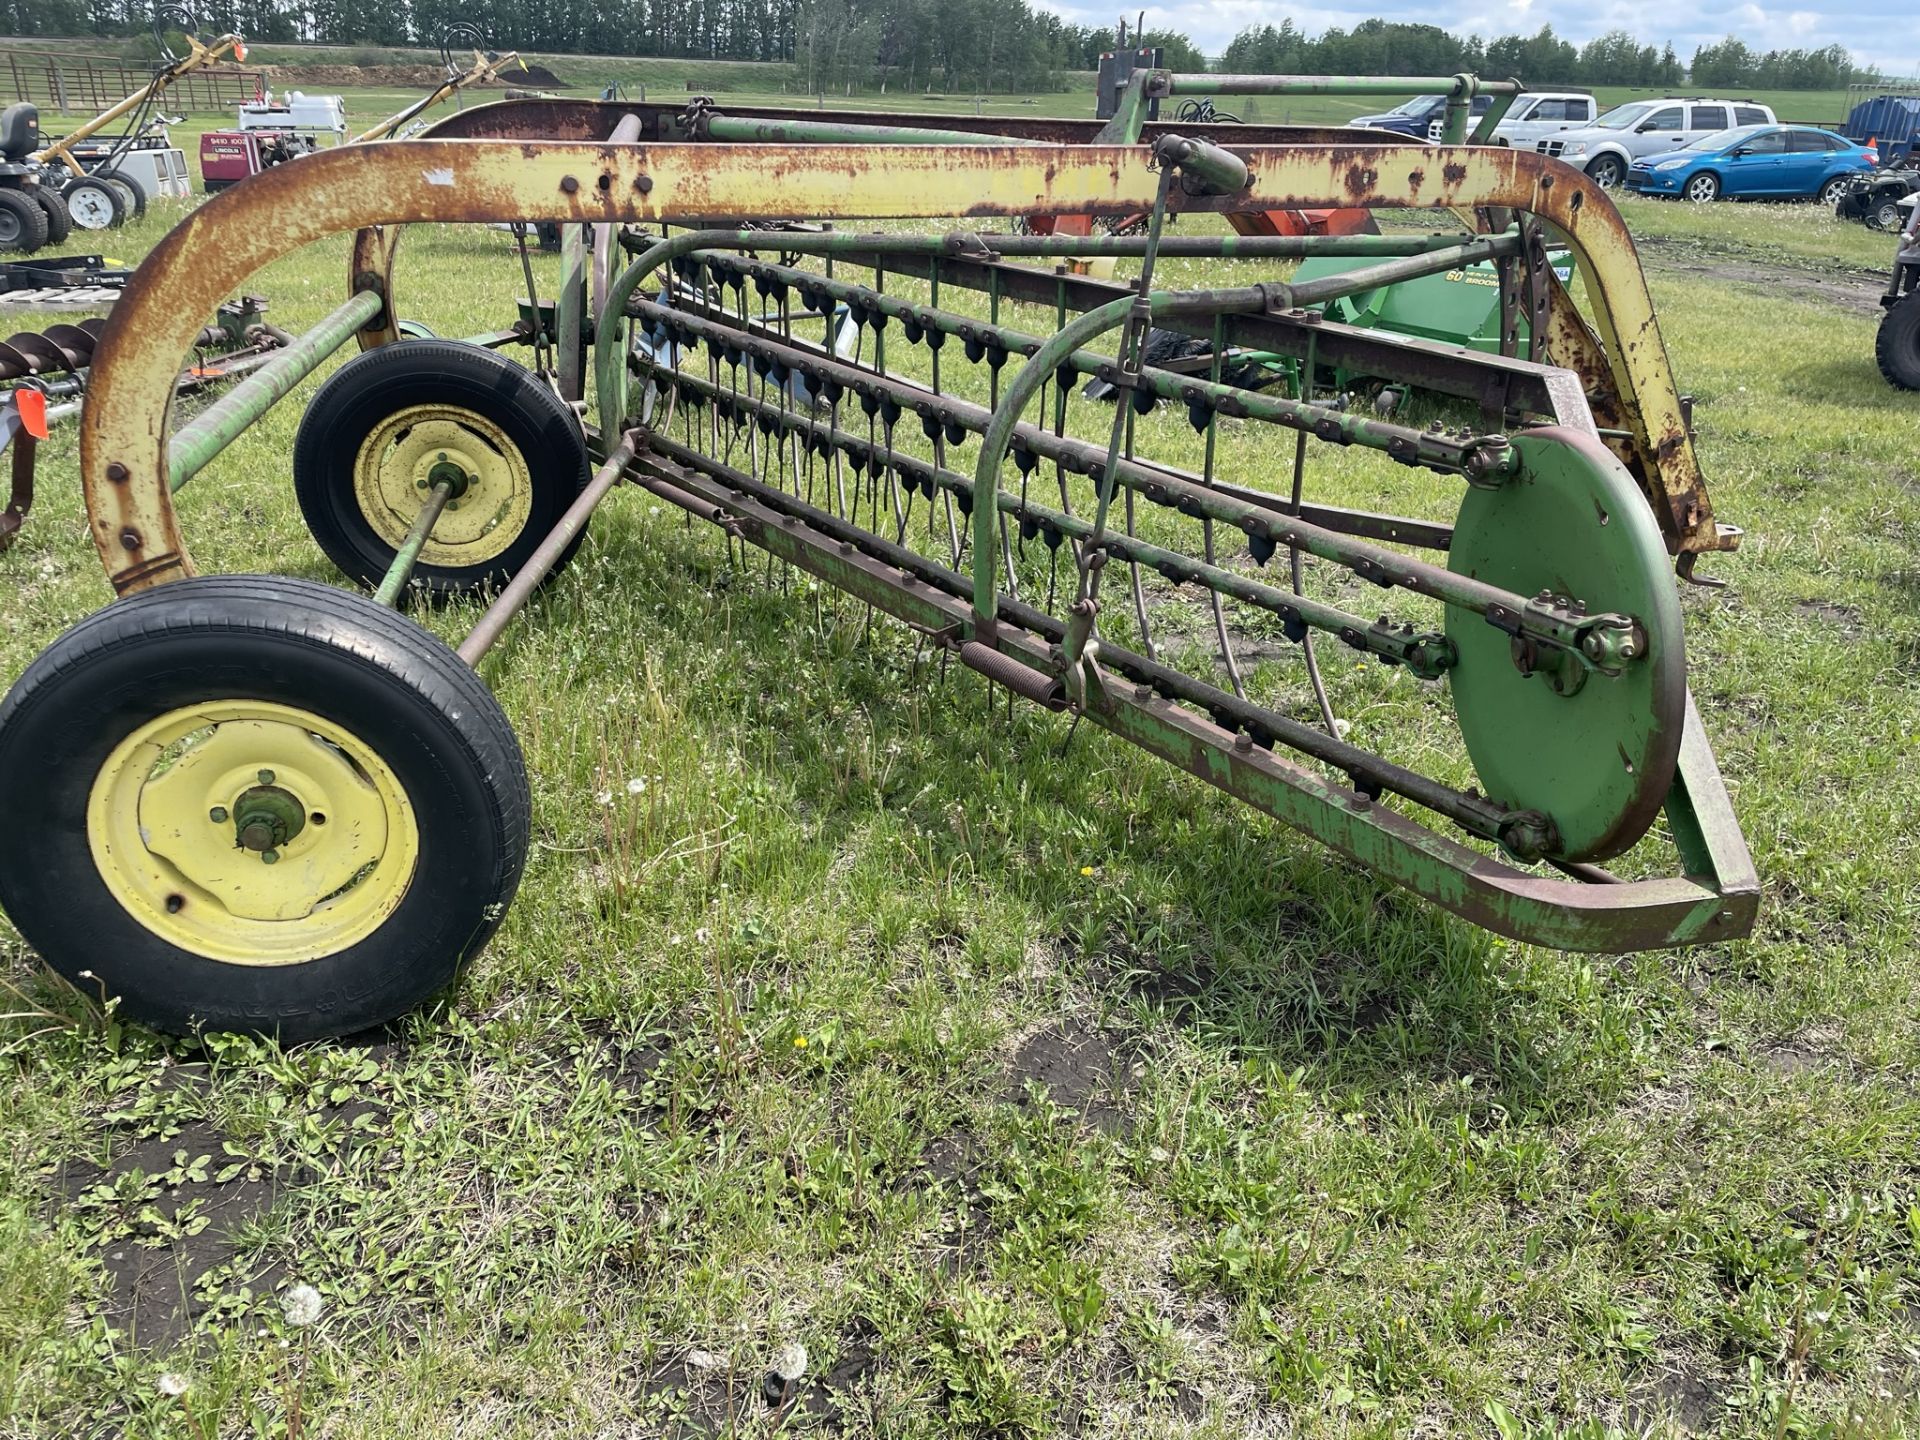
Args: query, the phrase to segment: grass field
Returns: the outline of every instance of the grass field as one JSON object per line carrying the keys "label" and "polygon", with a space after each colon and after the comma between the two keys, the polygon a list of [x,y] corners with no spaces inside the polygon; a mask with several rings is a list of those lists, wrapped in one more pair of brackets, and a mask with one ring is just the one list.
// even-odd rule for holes
{"label": "grass field", "polygon": [[[776,575],[633,495],[609,503],[577,559],[485,667],[528,752],[537,852],[501,934],[441,1002],[385,1033],[290,1049],[222,1036],[184,1045],[94,1015],[0,925],[0,1435],[168,1437],[1139,1436],[1892,1436],[1920,1434],[1920,615],[1920,397],[1891,392],[1870,359],[1882,238],[1804,206],[1691,207],[1627,200],[1719,515],[1747,528],[1742,550],[1703,565],[1728,588],[1685,593],[1692,685],[1768,892],[1752,941],[1612,960],[1515,946],[1443,916],[1115,740],[990,702],[977,681],[927,664],[910,634]],[[307,383],[193,482],[182,513],[202,568],[336,578],[305,536],[286,475]],[[0,685],[107,597],[78,503],[72,429],[45,447],[40,506],[0,569]],[[500,232],[425,231],[402,252],[402,309],[450,335],[497,326],[522,285]],[[1340,700],[1385,745],[1420,748],[1444,730],[1445,707],[1374,669],[1334,677]],[[257,277],[276,323],[298,331],[338,302],[346,244],[331,241]],[[1445,512],[1452,486],[1349,454],[1320,471],[1314,498],[1374,508],[1411,499]],[[806,1347],[797,1403],[775,1410],[759,1394],[776,1351]],[[1225,477],[1272,485],[1275,445],[1233,448]],[[177,214],[160,208],[115,240],[135,260]],[[292,1284],[318,1287],[319,1322],[293,1326],[281,1302]],[[1190,444],[1183,416],[1143,421],[1151,441]],[[418,615],[450,639],[474,617],[458,607]],[[1168,272],[1180,285],[1248,276],[1188,263]]]}

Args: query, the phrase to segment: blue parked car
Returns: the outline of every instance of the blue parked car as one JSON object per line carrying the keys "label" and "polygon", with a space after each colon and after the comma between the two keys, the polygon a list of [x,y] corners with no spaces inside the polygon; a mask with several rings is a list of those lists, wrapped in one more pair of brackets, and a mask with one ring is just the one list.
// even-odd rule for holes
{"label": "blue parked car", "polygon": [[1870,172],[1879,164],[1876,151],[1828,131],[1809,126],[1755,125],[1713,133],[1667,155],[1638,161],[1631,166],[1625,182],[1629,189],[1651,195],[1680,196],[1702,203],[1722,198],[1814,198],[1832,207],[1847,190],[1852,176]]}
{"label": "blue parked car", "polygon": [[[1430,94],[1417,96],[1388,112],[1357,116],[1348,122],[1349,127],[1385,130],[1414,138],[1437,139],[1447,108],[1447,96]],[[1492,102],[1491,95],[1476,95],[1470,104],[1470,124],[1486,113]]]}

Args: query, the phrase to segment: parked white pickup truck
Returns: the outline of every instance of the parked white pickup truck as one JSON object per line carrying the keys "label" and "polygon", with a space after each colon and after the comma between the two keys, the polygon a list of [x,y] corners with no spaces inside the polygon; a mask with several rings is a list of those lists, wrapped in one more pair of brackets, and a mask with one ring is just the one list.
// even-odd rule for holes
{"label": "parked white pickup truck", "polygon": [[1506,115],[1492,132],[1493,143],[1532,150],[1538,141],[1563,130],[1591,125],[1599,112],[1594,96],[1583,92],[1538,92],[1518,96]]}

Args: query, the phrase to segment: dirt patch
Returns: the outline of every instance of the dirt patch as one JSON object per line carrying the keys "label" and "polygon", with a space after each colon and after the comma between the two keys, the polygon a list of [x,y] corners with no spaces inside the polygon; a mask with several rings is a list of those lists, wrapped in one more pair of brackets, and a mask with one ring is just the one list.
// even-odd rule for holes
{"label": "dirt patch", "polygon": [[683,1440],[736,1434],[755,1417],[765,1417],[776,1430],[803,1419],[798,1428],[809,1432],[846,1433],[850,1424],[845,1408],[880,1366],[878,1328],[864,1317],[855,1317],[839,1330],[832,1363],[821,1370],[818,1358],[810,1360],[808,1374],[788,1383],[746,1358],[737,1359],[696,1348],[685,1351],[661,1367],[647,1384],[647,1392],[662,1413],[663,1435]]}
{"label": "dirt patch", "polygon": [[1885,273],[1836,267],[1820,270],[1705,252],[1695,245],[1666,237],[1642,236],[1635,239],[1636,250],[1651,269],[1764,289],[1772,299],[1782,294],[1829,305],[1856,315],[1877,317],[1883,312],[1878,300],[1887,285]]}
{"label": "dirt patch", "polygon": [[[281,1177],[230,1152],[224,1134],[205,1121],[136,1143],[104,1168],[79,1160],[68,1161],[54,1180],[68,1206],[103,1233],[94,1248],[109,1283],[104,1318],[137,1345],[155,1349],[171,1348],[189,1334],[197,1318],[218,1304],[223,1291],[251,1288],[256,1295],[271,1290],[281,1275],[278,1263],[242,1264],[241,1229],[269,1210],[284,1188]],[[240,1269],[230,1278],[216,1273],[236,1264]]]}
{"label": "dirt patch", "polygon": [[1859,635],[1863,627],[1862,613],[1855,607],[1841,603],[1809,599],[1796,600],[1793,608],[1796,614],[1834,626],[1849,636]]}
{"label": "dirt patch", "polygon": [[1126,1128],[1126,1115],[1121,1106],[1132,1087],[1131,1066],[1112,1049],[1101,1031],[1064,1019],[1029,1036],[1015,1053],[1006,1072],[1003,1100],[1024,1104],[1038,1087],[1051,1102],[1072,1112],[1111,1135]]}
{"label": "dirt patch", "polygon": [[829,1432],[840,1433],[848,1429],[847,1405],[881,1368],[878,1328],[864,1317],[856,1317],[839,1332],[839,1352],[830,1368],[817,1378],[803,1382],[805,1387],[792,1407],[801,1414],[812,1417]]}
{"label": "dirt patch", "polygon": [[1214,983],[1216,971],[1209,961],[1198,957],[1185,966],[1166,965],[1156,957],[1142,961],[1142,968],[1131,971],[1129,977],[1134,992],[1164,1010],[1170,1019],[1181,1021],[1198,1007],[1198,998]]}
{"label": "dirt patch", "polygon": [[1626,1404],[1623,1419],[1628,1432],[1638,1434],[1654,1429],[1664,1422],[1674,1424],[1682,1434],[1704,1434],[1716,1428],[1726,1411],[1720,1395],[1704,1381],[1679,1371],[1659,1378],[1637,1390]]}
{"label": "dirt patch", "polygon": [[920,1183],[935,1181],[955,1191],[958,1200],[951,1223],[944,1226],[939,1236],[938,1263],[950,1274],[958,1274],[968,1269],[995,1233],[988,1202],[977,1180],[983,1164],[979,1143],[964,1129],[939,1136],[929,1143],[922,1152],[916,1176]]}

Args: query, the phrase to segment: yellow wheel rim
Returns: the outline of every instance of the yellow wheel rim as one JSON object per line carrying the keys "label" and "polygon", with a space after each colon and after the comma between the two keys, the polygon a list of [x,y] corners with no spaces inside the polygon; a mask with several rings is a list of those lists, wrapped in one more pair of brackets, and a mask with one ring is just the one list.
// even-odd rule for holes
{"label": "yellow wheel rim", "polygon": [[241,698],[176,709],[139,727],[111,751],[90,788],[87,813],[88,842],[98,873],[117,901],[143,926],[177,948],[214,960],[257,967],[297,964],[340,952],[368,937],[394,912],[410,886],[420,851],[415,811],[393,771],[372,748],[341,726],[299,708]]}
{"label": "yellow wheel rim", "polygon": [[421,563],[459,569],[483,564],[500,556],[524,531],[531,511],[532,485],[526,458],[500,427],[476,412],[459,406],[433,404],[408,407],[389,416],[366,437],[355,456],[353,479],[356,500],[369,526],[396,551],[404,543],[432,486],[429,474],[437,465],[456,464],[467,477],[467,487],[443,510],[421,555]]}

